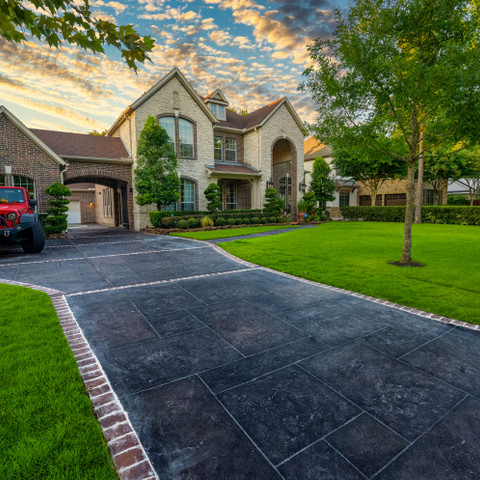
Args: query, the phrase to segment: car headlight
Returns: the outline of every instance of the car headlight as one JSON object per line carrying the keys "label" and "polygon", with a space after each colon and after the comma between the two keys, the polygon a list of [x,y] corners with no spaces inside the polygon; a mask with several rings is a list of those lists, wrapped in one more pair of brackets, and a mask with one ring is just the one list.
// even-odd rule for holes
{"label": "car headlight", "polygon": [[7,218],[9,221],[13,221],[16,220],[17,216],[17,214],[13,212],[11,212],[7,214]]}

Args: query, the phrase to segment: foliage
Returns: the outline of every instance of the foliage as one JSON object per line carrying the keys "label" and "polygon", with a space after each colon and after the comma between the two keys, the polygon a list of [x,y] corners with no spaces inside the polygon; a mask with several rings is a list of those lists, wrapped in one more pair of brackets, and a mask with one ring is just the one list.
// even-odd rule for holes
{"label": "foliage", "polygon": [[[255,234],[280,229],[285,229],[285,226],[250,226],[246,227],[243,227],[231,229],[221,229],[190,232],[171,232],[170,235],[186,238],[192,238],[201,240],[205,240],[234,237]],[[289,228],[294,228],[297,226],[289,226]]]}
{"label": "foliage", "polygon": [[93,130],[89,132],[88,131],[88,135],[95,136],[106,136],[108,130],[106,129],[98,133],[98,131],[97,130]]}
{"label": "foliage", "polygon": [[17,0],[0,1],[0,36],[11,42],[19,43],[26,40],[29,33],[41,41],[46,41],[49,46],[59,47],[66,42],[75,44],[84,49],[96,53],[104,53],[104,46],[109,45],[118,49],[129,67],[137,71],[137,62],[142,63],[146,60],[150,60],[149,54],[153,49],[155,41],[149,36],[141,37],[131,25],[118,26],[113,22],[96,18],[91,10],[90,3],[86,0],[32,0],[28,3]]}
{"label": "foliage", "polygon": [[[480,225],[480,207],[474,206],[422,206],[422,223],[450,224],[465,225]],[[380,207],[360,206],[358,207],[342,207],[341,212],[345,219],[352,220],[358,220],[378,222],[403,222],[405,214],[405,206],[389,207]]]}
{"label": "foliage", "polygon": [[260,218],[258,217],[255,217],[251,218],[251,223],[254,224],[259,224],[260,222]]}
{"label": "foliage", "polygon": [[188,221],[188,227],[191,228],[198,228],[200,225],[200,221],[196,218],[190,218],[186,221]]}
{"label": "foliage", "polygon": [[78,479],[113,480],[118,479],[109,451],[71,350],[60,325],[59,319],[48,295],[42,292],[12,285],[0,285],[0,385],[0,399],[1,411],[0,434],[2,446],[0,450],[0,476],[1,480]]}
{"label": "foliage", "polygon": [[135,201],[140,205],[149,205],[155,203],[157,206],[157,210],[161,210],[162,205],[169,205],[178,201],[180,184],[178,175],[176,171],[177,165],[177,159],[167,133],[158,123],[154,116],[149,115],[141,132],[137,146],[137,167],[134,171],[134,181],[137,194]]}
{"label": "foliage", "polygon": [[[383,152],[379,152],[369,147],[368,143],[352,148],[341,145],[334,148],[334,164],[339,176],[351,179],[356,182],[362,182],[368,191],[372,201],[372,206],[374,206],[378,190],[386,180],[404,175],[404,169],[405,163]],[[399,139],[390,139],[392,144]],[[386,144],[389,139],[382,139]],[[396,148],[393,144],[391,148]],[[396,149],[400,149],[397,145]]]}
{"label": "foliage", "polygon": [[331,169],[327,162],[320,156],[314,160],[313,169],[311,176],[310,190],[314,195],[316,200],[323,206],[326,202],[335,200],[335,195],[334,195],[336,188],[335,181],[330,177]]}
{"label": "foliage", "polygon": [[[278,222],[277,217],[273,216],[270,216],[268,220],[269,223],[276,223]],[[262,220],[265,219],[265,222],[262,221],[262,223],[267,223],[267,221],[266,217],[262,217]]]}
{"label": "foliage", "polygon": [[273,188],[267,188],[265,192],[265,196],[264,211],[273,215],[278,215],[283,209],[284,205],[282,200],[277,197],[277,191]]}
{"label": "foliage", "polygon": [[251,223],[249,218],[247,217],[243,217],[242,220],[243,224],[249,224]]}
{"label": "foliage", "polygon": [[71,191],[68,187],[58,182],[56,182],[46,187],[45,192],[52,198],[48,200],[47,216],[43,218],[42,225],[47,235],[54,234],[59,234],[63,232],[67,229],[67,220],[68,204],[71,202],[65,197],[73,195]]}
{"label": "foliage", "polygon": [[459,152],[458,156],[461,164],[459,177],[462,179],[458,181],[463,184],[469,192],[470,202],[471,206],[480,195],[480,146]]}
{"label": "foliage", "polygon": [[243,219],[241,217],[237,217],[236,219],[235,217],[235,225],[242,225],[243,223]]}
{"label": "foliage", "polygon": [[[174,228],[175,223],[173,217],[162,217],[160,218],[162,227],[167,229],[172,228]],[[150,217],[152,224],[152,226],[156,227],[161,226],[157,223],[152,222],[152,213],[159,213],[157,212],[150,212]]]}
{"label": "foliage", "polygon": [[234,218],[231,218],[227,219],[227,221],[228,225],[233,226],[231,225],[235,225],[235,220]]}
{"label": "foliage", "polygon": [[216,183],[211,182],[204,191],[204,194],[208,201],[207,210],[212,213],[214,213],[222,208],[222,194],[221,187]]}
{"label": "foliage", "polygon": [[311,214],[315,211],[317,203],[317,200],[314,193],[310,191],[310,192],[305,193],[302,199],[297,205],[298,210],[304,212],[308,212],[306,213]]}
{"label": "foliage", "polygon": [[447,200],[447,205],[451,205],[462,206],[470,205],[470,201],[469,200],[466,196],[462,195],[448,195]]}
{"label": "foliage", "polygon": [[246,209],[244,210],[223,210],[220,212],[212,214],[208,211],[155,211],[149,212],[150,221],[153,226],[160,226],[164,217],[173,217],[186,216],[190,217],[195,216],[199,216],[201,217],[207,215],[212,216],[214,219],[216,215],[220,215],[225,216],[241,214],[245,217],[245,214],[251,215],[252,214],[258,215],[262,211],[257,209]]}
{"label": "foliage", "polygon": [[[424,131],[423,150],[427,156],[432,149],[452,145],[454,151],[480,140],[480,130],[477,125],[477,113],[480,109],[480,51],[476,46],[480,41],[479,13],[470,0],[358,0],[345,17],[340,10],[336,11],[336,29],[329,40],[318,39],[308,48],[313,65],[305,71],[306,81],[300,88],[310,91],[319,113],[315,127],[316,135],[324,144],[345,145],[352,151],[366,144],[372,149],[407,164],[407,202],[401,263],[411,265],[411,234],[414,206],[414,177],[419,154],[420,132]],[[398,138],[402,142],[392,142]]]}
{"label": "foliage", "polygon": [[182,229],[188,229],[189,227],[189,225],[188,220],[182,219],[183,220],[179,220],[177,224],[177,228]]}
{"label": "foliage", "polygon": [[215,225],[218,226],[224,226],[226,222],[225,220],[226,219],[222,217],[218,217],[215,221]]}
{"label": "foliage", "polygon": [[202,218],[200,223],[202,227],[210,227],[214,226],[214,222],[213,219],[207,216],[206,216]]}

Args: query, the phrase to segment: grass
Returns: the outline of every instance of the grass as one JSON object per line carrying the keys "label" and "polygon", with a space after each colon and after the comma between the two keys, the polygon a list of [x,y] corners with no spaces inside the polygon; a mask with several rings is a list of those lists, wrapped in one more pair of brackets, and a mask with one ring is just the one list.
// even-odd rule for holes
{"label": "grass", "polygon": [[5,480],[65,479],[76,480],[93,479],[97,480],[118,479],[106,444],[71,351],[60,326],[58,318],[49,297],[44,293],[16,286],[0,285],[0,479]]}
{"label": "grass", "polygon": [[272,230],[294,228],[298,225],[279,225],[277,226],[253,227],[234,228],[206,231],[170,233],[170,235],[187,238],[202,240],[209,240],[213,239],[234,237],[266,232]]}
{"label": "grass", "polygon": [[467,322],[480,324],[480,227],[474,226],[421,224],[413,226],[413,241],[412,256],[415,261],[426,264],[425,267],[398,267],[387,263],[400,260],[403,236],[403,224],[363,222],[331,222],[314,229],[307,229],[275,236],[241,240],[220,244],[227,251],[243,259],[297,276],[369,295]]}

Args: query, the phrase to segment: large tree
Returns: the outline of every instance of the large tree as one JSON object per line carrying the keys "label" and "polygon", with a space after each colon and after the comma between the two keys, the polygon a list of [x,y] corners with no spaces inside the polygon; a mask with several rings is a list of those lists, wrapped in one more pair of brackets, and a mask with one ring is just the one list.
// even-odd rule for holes
{"label": "large tree", "polygon": [[[411,235],[414,209],[415,179],[422,131],[425,156],[432,149],[444,145],[456,145],[462,140],[462,148],[470,142],[478,142],[480,138],[478,124],[480,108],[480,52],[479,46],[480,34],[478,9],[474,0],[358,0],[345,17],[340,10],[336,12],[337,26],[331,39],[324,41],[318,39],[308,48],[314,64],[305,71],[306,80],[301,88],[309,90],[318,107],[319,116],[315,126],[317,137],[324,143],[342,143],[350,148],[357,148],[367,143],[373,149],[405,163],[407,167],[407,201],[401,265],[411,265]],[[399,134],[403,144],[402,149],[390,140]]]}
{"label": "large tree", "polygon": [[378,152],[365,144],[352,150],[342,147],[334,148],[334,164],[338,174],[343,177],[347,177],[363,184],[370,194],[372,206],[375,206],[376,198],[378,191],[385,181],[401,176],[404,170],[402,162],[383,152]]}
{"label": "large tree", "polygon": [[335,182],[331,177],[331,169],[327,162],[320,155],[314,159],[312,174],[311,175],[310,189],[314,194],[317,201],[320,202],[321,207],[325,208],[325,202],[335,200],[335,195],[336,187]]}
{"label": "large tree", "polygon": [[138,62],[142,63],[150,58],[148,54],[153,49],[154,41],[150,36],[141,37],[131,25],[118,26],[113,22],[96,18],[92,12],[88,0],[31,0],[27,2],[20,0],[0,0],[0,36],[9,41],[19,43],[26,40],[27,33],[53,47],[58,47],[64,42],[75,44],[86,50],[103,53],[105,44],[118,49],[128,66],[136,71]]}
{"label": "large tree", "polygon": [[154,116],[149,115],[140,134],[137,146],[137,167],[134,171],[134,182],[137,193],[135,200],[140,205],[156,204],[157,210],[161,210],[162,206],[171,205],[179,200],[179,190],[180,184],[178,175],[176,171],[177,165],[177,159],[168,134],[158,123]]}

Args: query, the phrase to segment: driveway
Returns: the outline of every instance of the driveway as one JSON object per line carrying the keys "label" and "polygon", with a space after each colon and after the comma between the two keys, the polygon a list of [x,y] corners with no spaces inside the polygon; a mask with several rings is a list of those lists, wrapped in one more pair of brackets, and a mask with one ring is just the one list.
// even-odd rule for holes
{"label": "driveway", "polygon": [[185,239],[147,235],[111,229],[74,229],[74,239],[50,241],[42,254],[26,256],[16,249],[0,252],[0,278],[42,285],[65,292],[70,306],[132,422],[161,479],[308,480],[332,479],[461,480],[480,479],[480,404],[479,333],[441,323],[240,263],[216,251],[212,245]]}

